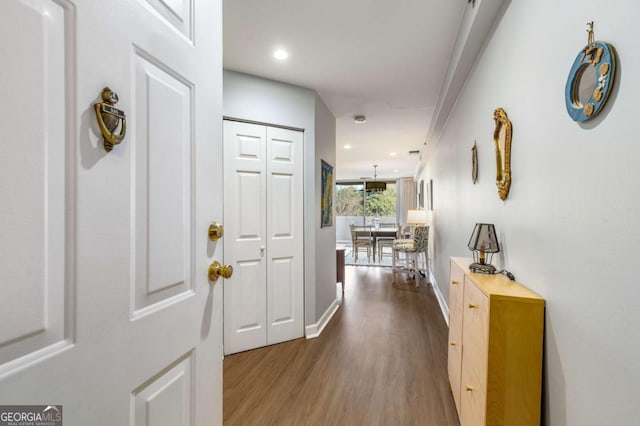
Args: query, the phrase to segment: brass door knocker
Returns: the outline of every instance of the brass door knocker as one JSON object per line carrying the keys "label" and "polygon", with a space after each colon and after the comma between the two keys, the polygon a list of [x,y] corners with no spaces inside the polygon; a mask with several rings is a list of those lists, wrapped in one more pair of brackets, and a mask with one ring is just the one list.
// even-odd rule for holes
{"label": "brass door knocker", "polygon": [[[124,111],[118,109],[113,106],[119,101],[118,95],[109,88],[105,86],[101,95],[103,102],[97,103],[94,106],[99,127],[103,136],[105,150],[109,152],[124,139],[126,132],[126,117]],[[120,131],[117,135],[114,133],[118,127],[121,122]]]}

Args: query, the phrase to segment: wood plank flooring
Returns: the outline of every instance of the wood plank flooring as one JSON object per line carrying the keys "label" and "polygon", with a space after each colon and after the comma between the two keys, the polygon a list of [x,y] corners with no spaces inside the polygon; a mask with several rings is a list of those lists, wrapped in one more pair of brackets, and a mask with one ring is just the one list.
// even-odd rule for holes
{"label": "wood plank flooring", "polygon": [[388,425],[455,426],[459,424],[447,378],[447,328],[431,286],[422,279],[420,288],[416,289],[411,281],[393,285],[390,268],[347,266],[346,271],[346,289],[340,307],[319,338],[307,340],[301,339],[225,357],[224,362],[224,425]]}

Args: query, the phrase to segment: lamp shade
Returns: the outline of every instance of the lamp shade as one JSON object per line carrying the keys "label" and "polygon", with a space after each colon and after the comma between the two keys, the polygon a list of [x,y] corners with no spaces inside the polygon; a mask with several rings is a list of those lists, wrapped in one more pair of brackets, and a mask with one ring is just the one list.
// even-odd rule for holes
{"label": "lamp shade", "polygon": [[414,225],[422,225],[427,223],[427,214],[426,210],[420,209],[409,209],[407,213],[407,223]]}
{"label": "lamp shade", "polygon": [[468,248],[473,251],[479,251],[487,253],[496,253],[500,251],[500,249],[496,234],[494,224],[477,223],[474,229],[468,244]]}

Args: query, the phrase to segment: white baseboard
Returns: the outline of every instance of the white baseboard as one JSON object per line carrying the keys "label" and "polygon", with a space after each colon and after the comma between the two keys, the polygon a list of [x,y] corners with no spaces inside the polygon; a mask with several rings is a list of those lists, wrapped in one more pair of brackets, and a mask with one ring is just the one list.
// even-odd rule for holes
{"label": "white baseboard", "polygon": [[447,326],[449,326],[449,310],[448,306],[440,289],[435,279],[435,276],[429,271],[430,278],[430,282],[432,283],[436,297],[438,301],[441,311]]}
{"label": "white baseboard", "polygon": [[336,298],[330,305],[326,310],[318,321],[314,324],[309,325],[305,327],[305,335],[307,339],[315,338],[319,336],[325,327],[329,322],[339,307],[338,299]]}

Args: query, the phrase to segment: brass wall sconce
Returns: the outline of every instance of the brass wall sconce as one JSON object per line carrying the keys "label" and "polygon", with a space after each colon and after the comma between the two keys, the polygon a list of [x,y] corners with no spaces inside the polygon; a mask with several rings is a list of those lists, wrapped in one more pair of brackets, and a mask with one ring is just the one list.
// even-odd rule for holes
{"label": "brass wall sconce", "polygon": [[[118,95],[109,88],[105,87],[102,92],[101,97],[103,101],[94,105],[97,121],[104,139],[104,147],[107,152],[112,151],[113,147],[121,143],[125,136],[126,132],[126,116],[123,110],[115,108],[115,104],[119,101]],[[114,133],[120,125],[119,133]]]}

